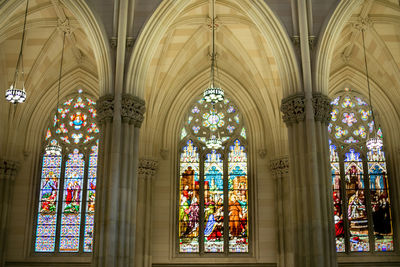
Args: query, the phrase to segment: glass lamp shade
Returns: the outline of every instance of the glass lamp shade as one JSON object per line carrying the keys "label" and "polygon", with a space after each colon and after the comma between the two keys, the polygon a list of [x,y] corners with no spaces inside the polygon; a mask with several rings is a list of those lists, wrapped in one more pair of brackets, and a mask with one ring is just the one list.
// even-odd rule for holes
{"label": "glass lamp shade", "polygon": [[216,104],[214,103],[222,102],[224,99],[224,90],[220,88],[218,88],[210,87],[205,90],[203,94],[204,99],[206,102]]}
{"label": "glass lamp shade", "polygon": [[206,140],[206,147],[210,149],[218,149],[222,147],[222,141],[219,137],[218,139],[214,134],[210,139]]}
{"label": "glass lamp shade", "polygon": [[6,92],[5,96],[6,100],[14,104],[18,103],[22,103],[25,102],[26,99],[26,95],[25,88],[20,89],[16,88],[15,89],[13,85],[12,84],[10,88],[6,90]]}
{"label": "glass lamp shade", "polygon": [[382,139],[377,136],[372,138],[371,138],[367,140],[366,145],[369,150],[374,151],[375,151],[382,148],[383,147],[383,143]]}
{"label": "glass lamp shade", "polygon": [[50,144],[46,146],[45,151],[46,155],[59,156],[61,156],[62,152],[62,149],[60,145],[56,144]]}

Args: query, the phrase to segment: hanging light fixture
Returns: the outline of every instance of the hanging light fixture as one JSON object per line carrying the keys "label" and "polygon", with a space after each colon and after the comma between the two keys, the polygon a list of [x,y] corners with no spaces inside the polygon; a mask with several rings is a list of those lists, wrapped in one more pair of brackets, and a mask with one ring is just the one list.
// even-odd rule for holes
{"label": "hanging light fixture", "polygon": [[211,66],[211,77],[209,87],[204,91],[203,96],[205,101],[209,103],[215,104],[224,100],[224,90],[217,86],[215,82],[215,73],[216,63],[215,42],[215,26],[216,28],[215,21],[215,4],[214,0],[213,0],[212,11],[212,45]]}
{"label": "hanging light fixture", "polygon": [[[24,20],[23,28],[22,37],[19,56],[18,57],[16,68],[14,75],[13,81],[9,89],[6,90],[5,96],[6,100],[14,104],[21,103],[25,102],[26,99],[25,82],[23,63],[23,48],[25,37],[26,23],[28,10],[28,6],[29,0],[26,1],[26,6]],[[22,88],[17,88],[17,83],[19,75],[20,72],[22,76]],[[21,65],[21,70],[20,68]]]}
{"label": "hanging light fixture", "polygon": [[[59,111],[59,104],[60,94],[61,82],[63,63],[64,52],[65,42],[66,32],[64,32],[63,35],[63,40],[61,58],[59,74],[58,85],[57,104],[56,113],[56,117]],[[61,156],[62,152],[62,148],[58,143],[57,141],[53,140],[46,146],[45,150],[46,154],[51,155],[57,156]],[[56,118],[56,130],[58,126],[59,128],[59,121],[57,117]]]}
{"label": "hanging light fixture", "polygon": [[371,110],[372,119],[373,127],[371,135],[368,139],[366,143],[367,148],[370,150],[375,151],[383,147],[383,142],[377,132],[375,118],[372,104],[372,100],[371,93],[369,77],[367,61],[365,45],[365,42],[364,29],[361,29],[362,35],[363,48],[366,73],[367,85],[369,97],[369,103]]}

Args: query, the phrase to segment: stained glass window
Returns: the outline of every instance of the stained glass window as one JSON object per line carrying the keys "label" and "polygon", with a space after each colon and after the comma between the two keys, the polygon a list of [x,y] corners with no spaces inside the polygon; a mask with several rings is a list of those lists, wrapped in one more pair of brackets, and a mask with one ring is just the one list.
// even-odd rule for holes
{"label": "stained glass window", "polygon": [[[336,252],[359,252],[382,251],[393,251],[393,232],[386,162],[383,147],[368,151],[366,144],[367,138],[372,137],[375,123],[372,117],[371,109],[365,100],[347,88],[343,93],[335,98],[331,104],[333,108],[331,115],[331,122],[328,128],[331,140],[329,141],[333,196],[334,216],[336,239]],[[378,135],[383,139],[382,130],[378,126]]]}
{"label": "stained glass window", "polygon": [[[200,99],[190,106],[179,137],[181,143],[180,148],[178,226],[179,239],[178,252],[185,253],[215,254],[244,253],[249,252],[248,225],[248,191],[246,133],[242,118],[235,104],[228,99],[213,105]],[[208,149],[205,142],[213,135],[222,140],[222,147],[218,149]]]}
{"label": "stained glass window", "polygon": [[95,103],[92,99],[79,90],[77,94],[71,96],[52,114],[49,126],[45,132],[44,145],[60,145],[62,149],[62,155],[54,155],[49,151],[45,150],[42,159],[42,167],[38,211],[36,223],[35,252],[58,252],[62,253],[71,252],[77,253],[86,252],[92,252],[93,244],[95,193],[96,185],[99,129],[97,125]]}

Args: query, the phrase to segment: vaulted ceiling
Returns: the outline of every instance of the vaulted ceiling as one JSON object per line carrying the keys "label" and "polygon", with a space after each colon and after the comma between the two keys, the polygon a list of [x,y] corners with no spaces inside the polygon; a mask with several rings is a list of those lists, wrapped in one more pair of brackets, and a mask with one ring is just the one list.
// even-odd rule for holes
{"label": "vaulted ceiling", "polygon": [[365,28],[365,44],[367,56],[368,69],[371,82],[371,89],[373,104],[380,114],[383,114],[382,119],[391,120],[395,119],[399,120],[400,112],[400,4],[398,0],[366,0],[353,14],[342,32],[339,40],[336,45],[331,68],[330,88],[333,93],[343,89],[346,85],[368,97],[367,83],[365,74],[366,72],[364,60],[362,37],[360,26]]}
{"label": "vaulted ceiling", "polygon": [[[8,133],[1,131],[6,136],[1,136],[3,144],[12,142],[10,135],[13,129],[22,129],[27,130],[29,123],[39,123],[32,117],[39,117],[49,113],[57,101],[57,89],[62,48],[63,32],[67,32],[66,36],[61,89],[61,98],[81,88],[96,96],[98,92],[97,69],[92,49],[84,30],[71,12],[56,0],[30,0],[26,29],[26,37],[23,52],[23,64],[25,75],[25,84],[27,95],[26,104],[14,106],[6,104],[2,101],[0,108],[2,118],[8,118],[1,123],[8,124]],[[11,86],[20,49],[26,1],[22,1],[20,6],[10,7],[5,2],[0,10],[0,87],[4,91]],[[21,87],[20,82],[16,85]],[[41,122],[47,121],[43,118]]]}
{"label": "vaulted ceiling", "polygon": [[[236,1],[217,1],[215,9],[217,29],[216,34],[216,47],[218,71],[217,80],[229,98],[234,100],[241,109],[247,120],[247,127],[255,127],[249,131],[264,144],[264,136],[256,136],[263,133],[257,127],[265,129],[276,129],[276,131],[267,133],[270,141],[282,138],[286,131],[281,123],[279,107],[283,94],[282,78],[278,70],[277,58],[271,45],[273,36],[267,37],[261,33],[259,26],[252,20],[247,11]],[[212,10],[212,1],[190,1],[189,5],[184,8],[164,34],[153,56],[149,59],[151,63],[146,80],[146,90],[147,111],[145,127],[160,127],[155,125],[151,121],[166,114],[182,114],[179,118],[183,121],[183,114],[193,100],[198,98],[209,84],[210,74],[210,61],[212,38],[211,24]],[[175,120],[170,122],[174,125],[180,125]],[[153,135],[160,134],[159,131],[153,131]],[[169,125],[168,120],[160,120]]]}

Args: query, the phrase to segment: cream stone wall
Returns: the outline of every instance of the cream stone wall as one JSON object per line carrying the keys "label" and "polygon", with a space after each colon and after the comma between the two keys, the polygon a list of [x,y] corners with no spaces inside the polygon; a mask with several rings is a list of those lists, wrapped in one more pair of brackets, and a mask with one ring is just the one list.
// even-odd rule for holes
{"label": "cream stone wall", "polygon": [[[280,264],[282,255],[280,248],[282,228],[277,220],[279,197],[270,167],[270,161],[290,154],[289,136],[280,111],[282,99],[295,93],[311,90],[333,97],[345,87],[350,87],[367,97],[363,52],[359,27],[366,28],[366,43],[373,102],[384,131],[391,179],[390,183],[395,232],[396,251],[390,254],[340,255],[337,259],[339,266],[399,266],[400,229],[396,226],[400,223],[400,141],[398,134],[400,126],[400,3],[396,0],[217,0],[216,12],[218,26],[216,44],[221,83],[227,95],[235,101],[244,117],[249,136],[251,196],[251,252],[249,256],[225,258],[211,257],[188,258],[176,255],[176,230],[177,142],[183,119],[189,104],[200,95],[208,83],[211,35],[209,28],[210,0],[30,0],[24,61],[28,99],[25,104],[11,105],[0,97],[0,158],[20,162],[20,168],[11,191],[11,203],[8,212],[4,258],[5,266],[90,266],[93,256],[74,257],[54,255],[44,257],[33,254],[33,226],[40,168],[40,156],[44,131],[50,113],[56,104],[58,71],[63,30],[68,32],[62,81],[61,99],[81,87],[95,98],[111,93],[115,95],[118,103],[121,92],[128,93],[146,100],[146,115],[140,131],[139,157],[155,159],[159,164],[157,173],[152,179],[151,228],[147,233],[151,238],[149,261],[156,266],[183,266],[193,263],[210,266],[275,266]],[[11,85],[20,43],[25,3],[21,0],[0,1],[0,86],[3,91]],[[305,42],[310,42],[310,63],[304,55]],[[300,36],[300,26],[307,26],[310,37]],[[144,181],[138,181],[139,198],[143,196]],[[142,214],[146,203],[139,202],[137,214]],[[305,20],[299,18],[299,3],[303,8]],[[140,227],[147,221],[134,219]],[[311,81],[307,78],[309,62]],[[121,10],[120,5],[128,6],[128,10]],[[312,88],[303,88],[310,82]],[[299,163],[308,166],[305,159]]]}

